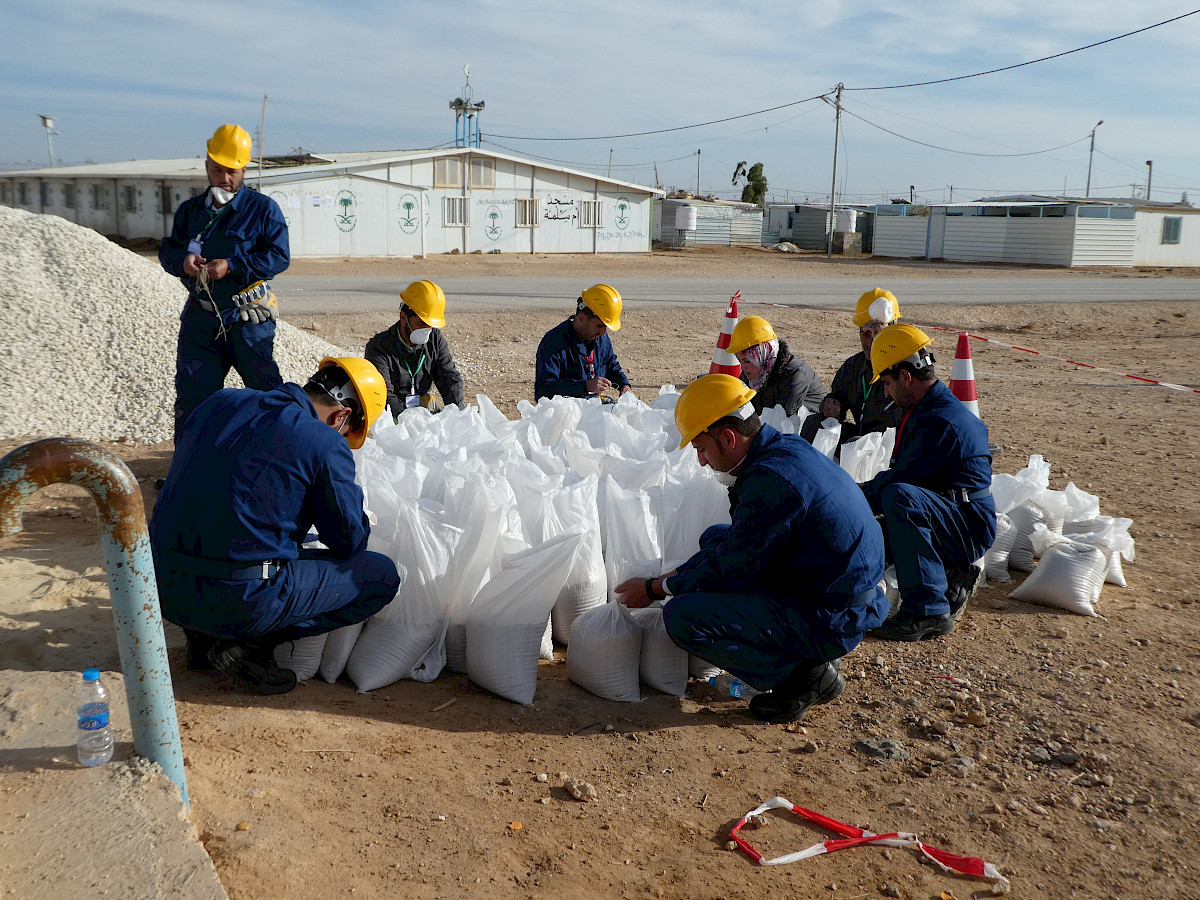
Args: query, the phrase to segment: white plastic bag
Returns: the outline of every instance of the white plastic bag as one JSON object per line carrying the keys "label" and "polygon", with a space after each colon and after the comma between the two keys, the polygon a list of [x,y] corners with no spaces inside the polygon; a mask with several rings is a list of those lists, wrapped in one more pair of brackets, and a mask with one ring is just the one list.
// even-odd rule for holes
{"label": "white plastic bag", "polygon": [[1029,459],[1029,464],[1014,476],[1002,473],[993,474],[991,490],[997,512],[1008,513],[1041,491],[1047,489],[1049,484],[1050,465],[1039,454],[1032,454]]}
{"label": "white plastic bag", "polygon": [[585,612],[572,625],[567,656],[568,673],[571,680],[592,693],[606,699],[627,702],[640,702],[639,675],[641,653],[642,629],[626,607],[615,601]]}
{"label": "white plastic bag", "polygon": [[324,646],[319,671],[322,678],[329,683],[335,683],[345,670],[348,661],[365,623],[360,622],[334,630],[326,635],[327,639]]}
{"label": "white plastic bag", "polygon": [[814,448],[832,460],[838,448],[842,427],[835,419],[824,419],[813,440]]}
{"label": "white plastic bag", "polygon": [[1027,500],[1009,511],[1008,515],[1015,530],[1015,535],[1008,559],[1008,568],[1029,572],[1034,570],[1034,549],[1030,538],[1038,525],[1044,526],[1046,521],[1045,514],[1041,507]]}
{"label": "white plastic bag", "polygon": [[1008,596],[1014,599],[1040,603],[1088,616],[1096,616],[1095,606],[1098,601],[1109,562],[1109,553],[1102,545],[1080,542],[1051,532],[1039,523],[1032,537],[1035,548],[1041,553],[1041,559],[1031,575]]}
{"label": "white plastic bag", "polygon": [[1009,570],[1010,556],[1018,536],[1017,527],[1006,513],[997,513],[996,536],[991,546],[984,555],[984,566],[986,578],[991,581],[1002,583],[1011,581]]}
{"label": "white plastic bag", "polygon": [[535,693],[539,650],[552,607],[570,571],[574,558],[585,536],[582,532],[572,532],[505,558],[502,569],[480,591],[468,611],[466,630],[467,674],[471,681],[496,694],[524,705],[532,704]]}
{"label": "white plastic bag", "polygon": [[646,608],[631,610],[631,614],[642,630],[641,647],[639,668],[641,681],[652,688],[672,696],[682,697],[687,689],[689,669],[689,653],[673,642],[665,627],[662,606],[652,605]]}
{"label": "white plastic bag", "polygon": [[295,673],[298,682],[304,682],[313,677],[319,670],[327,635],[320,634],[277,645],[274,652],[274,659],[281,668],[290,669]]}

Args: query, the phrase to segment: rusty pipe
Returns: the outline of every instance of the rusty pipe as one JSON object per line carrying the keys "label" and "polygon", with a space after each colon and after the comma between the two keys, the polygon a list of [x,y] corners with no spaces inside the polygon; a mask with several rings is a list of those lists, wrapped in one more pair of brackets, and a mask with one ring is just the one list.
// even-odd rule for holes
{"label": "rusty pipe", "polygon": [[119,458],[95,444],[68,438],[51,438],[18,447],[0,460],[0,537],[21,532],[22,512],[30,496],[43,486],[63,482],[80,486],[91,492],[97,507],[122,669],[136,752],[161,766],[167,776],[177,785],[186,808],[189,803],[176,710],[142,497],[136,478]]}

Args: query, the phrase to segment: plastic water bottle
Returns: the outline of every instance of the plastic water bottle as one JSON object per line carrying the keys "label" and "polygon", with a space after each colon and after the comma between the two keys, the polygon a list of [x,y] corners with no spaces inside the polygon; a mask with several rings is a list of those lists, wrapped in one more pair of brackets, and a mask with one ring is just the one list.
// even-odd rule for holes
{"label": "plastic water bottle", "polygon": [[110,713],[108,693],[100,679],[100,671],[94,667],[82,672],[82,682],[78,690],[76,703],[78,732],[77,741],[77,753],[80,764],[86,767],[103,765],[112,759],[114,742],[109,726]]}
{"label": "plastic water bottle", "polygon": [[717,676],[709,677],[707,684],[714,689],[718,695],[744,699],[748,699],[761,692],[729,673],[723,673]]}

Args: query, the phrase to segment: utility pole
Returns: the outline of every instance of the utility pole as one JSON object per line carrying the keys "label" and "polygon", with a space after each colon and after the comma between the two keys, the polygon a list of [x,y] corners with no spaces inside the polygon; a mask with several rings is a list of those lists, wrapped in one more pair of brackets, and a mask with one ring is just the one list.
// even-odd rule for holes
{"label": "utility pole", "polygon": [[948,202],[953,204],[953,186],[949,184],[949,197]]}
{"label": "utility pole", "polygon": [[1150,197],[1152,170],[1153,160],[1148,160],[1144,163],[1148,166],[1148,171],[1146,193],[1146,199],[1149,201]]}
{"label": "utility pole", "polygon": [[1092,161],[1094,150],[1096,129],[1103,124],[1103,120],[1099,120],[1093,128],[1091,132],[1091,139],[1089,151],[1089,157],[1087,177],[1087,183],[1085,189],[1085,198],[1090,196],[1090,183],[1092,168]]}
{"label": "utility pole", "polygon": [[268,97],[264,93],[260,123],[259,136],[259,156],[258,179],[258,189],[261,193],[264,149],[265,141],[265,117],[266,105]]}
{"label": "utility pole", "polygon": [[829,221],[827,231],[827,259],[832,259],[833,231],[835,224],[835,206],[836,186],[837,152],[839,138],[841,109],[840,100],[844,85],[840,83],[836,86],[835,101],[835,133],[833,163],[833,171],[831,183]]}
{"label": "utility pole", "polygon": [[54,166],[54,160],[52,146],[51,135],[59,133],[52,130],[54,125],[54,120],[53,116],[39,115],[46,132],[47,143],[49,163],[50,168]]}
{"label": "utility pole", "polygon": [[915,186],[910,185],[910,205],[913,205],[914,199]]}
{"label": "utility pole", "polygon": [[701,151],[699,148],[697,151],[697,181],[696,198],[698,199],[700,195],[700,159]]}
{"label": "utility pole", "polygon": [[610,155],[608,165],[608,169],[607,176],[611,178],[611,172],[613,153],[613,148],[610,148]]}

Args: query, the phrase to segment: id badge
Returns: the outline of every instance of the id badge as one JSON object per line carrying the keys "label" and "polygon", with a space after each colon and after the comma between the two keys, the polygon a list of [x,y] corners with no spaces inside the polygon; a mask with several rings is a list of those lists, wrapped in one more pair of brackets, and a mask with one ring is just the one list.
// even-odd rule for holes
{"label": "id badge", "polygon": [[198,237],[190,240],[187,246],[187,253],[194,255],[202,255],[202,243]]}
{"label": "id badge", "polygon": [[415,408],[421,406],[421,399],[420,395],[414,394],[408,394],[405,399],[405,408]]}

